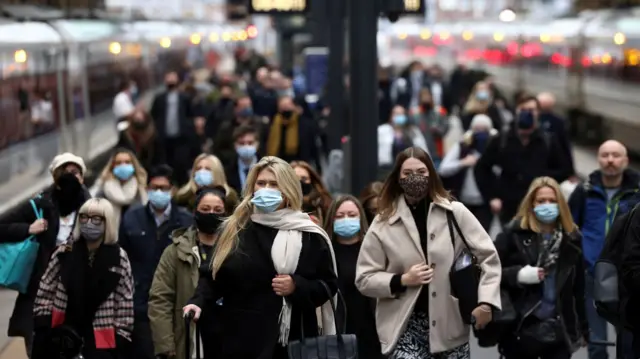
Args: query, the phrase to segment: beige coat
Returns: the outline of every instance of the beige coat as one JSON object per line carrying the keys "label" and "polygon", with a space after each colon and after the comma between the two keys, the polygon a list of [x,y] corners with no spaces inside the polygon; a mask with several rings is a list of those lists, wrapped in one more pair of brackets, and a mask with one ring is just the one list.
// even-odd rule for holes
{"label": "beige coat", "polygon": [[407,272],[413,265],[426,262],[434,266],[434,277],[427,289],[432,292],[429,299],[430,347],[432,353],[450,350],[469,341],[469,326],[463,323],[458,308],[457,299],[450,295],[449,273],[456,253],[464,248],[464,244],[456,233],[455,252],[452,246],[446,218],[446,210],[452,210],[473,253],[477,257],[482,269],[479,290],[479,302],[501,307],[500,296],[501,264],[496,250],[490,237],[470,211],[460,203],[443,200],[431,204],[428,214],[427,229],[427,259],[422,251],[418,231],[411,213],[402,195],[396,202],[396,212],[386,221],[375,219],[364,239],[357,263],[356,276],[356,287],[366,296],[377,298],[376,321],[383,354],[391,354],[405,329],[422,287],[409,287],[407,291],[396,298],[390,291],[390,282],[393,275]]}

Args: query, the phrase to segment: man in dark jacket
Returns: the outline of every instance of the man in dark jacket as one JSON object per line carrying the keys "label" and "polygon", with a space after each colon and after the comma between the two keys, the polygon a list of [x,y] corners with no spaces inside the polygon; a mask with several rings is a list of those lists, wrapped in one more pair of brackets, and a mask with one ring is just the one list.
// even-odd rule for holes
{"label": "man in dark jacket", "polygon": [[165,164],[152,169],[149,173],[147,188],[148,192],[149,202],[145,207],[141,205],[130,209],[125,213],[120,228],[119,243],[128,255],[131,265],[135,284],[134,301],[135,322],[132,340],[134,354],[135,359],[154,359],[155,355],[147,312],[149,292],[155,271],[161,256],[166,247],[172,243],[171,234],[174,230],[190,226],[192,222],[192,215],[184,209],[172,204],[171,199],[175,187],[172,182],[172,169]]}
{"label": "man in dark jacket", "polygon": [[167,163],[175,169],[174,176],[179,185],[185,184],[188,180],[189,161],[184,160],[190,157],[190,144],[194,137],[195,133],[191,103],[187,95],[179,91],[178,87],[180,83],[177,72],[168,72],[165,77],[166,91],[159,94],[153,100],[150,112],[157,134],[162,138],[167,158]]}
{"label": "man in dark jacket", "polygon": [[[500,134],[492,139],[475,168],[476,181],[484,199],[488,199],[493,213],[500,215],[502,223],[508,223],[514,216],[522,199],[525,195],[532,180],[541,176],[549,176],[561,182],[568,178],[571,172],[564,156],[557,156],[562,151],[556,137],[541,130],[538,125],[539,104],[535,97],[530,97],[522,100],[518,106],[515,126],[508,132]],[[495,167],[500,168],[500,174],[496,175]]]}
{"label": "man in dark jacket", "polygon": [[570,163],[572,175],[575,174],[572,151],[572,147],[569,135],[566,129],[565,121],[555,113],[553,111],[555,104],[555,97],[550,93],[545,92],[539,94],[537,97],[541,107],[541,111],[539,119],[541,129],[554,134],[556,138],[557,138],[563,153],[567,158],[568,163]]}
{"label": "man in dark jacket", "polygon": [[10,214],[0,225],[0,242],[19,242],[34,234],[40,245],[26,292],[19,295],[16,301],[12,315],[9,322],[8,337],[24,337],[27,354],[31,352],[31,345],[33,337],[33,306],[40,280],[46,269],[50,258],[57,245],[64,244],[71,237],[77,211],[91,195],[83,184],[86,168],[83,159],[70,153],[63,153],[54,158],[49,168],[54,181],[53,185],[34,199],[35,207],[43,212],[43,219],[37,219],[31,203],[27,202]]}
{"label": "man in dark jacket", "polygon": [[[639,190],[640,174],[627,168],[628,164],[627,149],[617,141],[610,140],[603,143],[598,150],[598,160],[600,169],[590,174],[588,182],[577,187],[569,199],[569,204],[574,220],[579,227],[583,235],[582,242],[582,249],[586,267],[585,292],[587,316],[591,333],[591,340],[607,341],[608,323],[599,316],[593,304],[594,266],[602,251],[608,231],[616,217],[629,209],[629,203]],[[590,359],[604,359],[608,357],[606,348],[600,345],[590,345],[588,349]]]}

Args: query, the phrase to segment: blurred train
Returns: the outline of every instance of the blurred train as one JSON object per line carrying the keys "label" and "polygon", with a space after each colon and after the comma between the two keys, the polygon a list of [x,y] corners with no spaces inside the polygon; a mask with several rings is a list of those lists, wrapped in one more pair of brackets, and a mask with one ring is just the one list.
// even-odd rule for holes
{"label": "blurred train", "polygon": [[[112,101],[125,77],[135,82],[140,94],[162,86],[165,71],[173,69],[212,67],[221,54],[229,52],[240,43],[249,47],[258,30],[253,26],[245,24],[215,24],[194,22],[156,21],[120,21],[96,19],[57,19],[41,21],[0,17],[0,158],[0,214],[22,200],[19,193],[40,191],[51,177],[47,175],[47,165],[56,153],[69,150],[82,156],[89,162],[111,149],[117,139],[115,120],[111,112]],[[36,112],[40,118],[35,121]]]}
{"label": "blurred train", "polygon": [[640,7],[620,10],[585,11],[573,17],[566,17],[549,20],[516,20],[512,22],[488,21],[441,23],[426,27],[413,24],[394,24],[378,35],[379,52],[385,61],[402,66],[413,60],[438,64],[449,70],[460,63],[489,72],[500,89],[510,95],[523,90],[533,94],[548,90],[556,95],[560,108],[566,113],[573,137],[579,142],[595,145],[608,138],[614,138],[625,144],[633,154],[640,155],[640,102],[637,97],[640,93]]}

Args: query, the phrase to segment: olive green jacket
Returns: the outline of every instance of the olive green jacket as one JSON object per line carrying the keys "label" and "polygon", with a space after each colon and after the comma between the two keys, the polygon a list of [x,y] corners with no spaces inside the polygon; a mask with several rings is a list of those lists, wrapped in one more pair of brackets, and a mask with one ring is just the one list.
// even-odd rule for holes
{"label": "olive green jacket", "polygon": [[[194,293],[198,282],[199,275],[200,257],[197,242],[196,228],[192,227],[175,230],[172,234],[173,243],[167,247],[162,255],[156,270],[150,291],[148,312],[156,355],[174,352],[176,353],[176,359],[185,359],[185,336],[186,328],[182,310]],[[194,326],[191,326],[192,336],[194,331]]]}

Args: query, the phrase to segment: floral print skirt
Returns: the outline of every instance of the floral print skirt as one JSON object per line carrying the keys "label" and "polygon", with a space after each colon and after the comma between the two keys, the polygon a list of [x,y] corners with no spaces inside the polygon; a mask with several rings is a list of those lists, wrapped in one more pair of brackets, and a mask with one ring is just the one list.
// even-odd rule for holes
{"label": "floral print skirt", "polygon": [[429,333],[429,321],[428,314],[423,312],[414,312],[410,318],[407,327],[401,336],[395,349],[390,358],[393,359],[470,359],[470,349],[469,342],[448,351],[433,354],[430,352]]}

